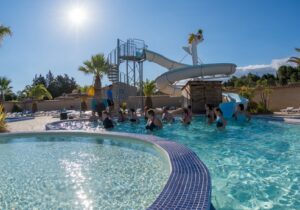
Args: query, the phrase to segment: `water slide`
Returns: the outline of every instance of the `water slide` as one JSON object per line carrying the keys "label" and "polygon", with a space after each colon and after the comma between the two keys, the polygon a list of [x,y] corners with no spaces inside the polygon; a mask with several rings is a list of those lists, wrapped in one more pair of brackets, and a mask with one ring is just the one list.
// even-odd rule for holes
{"label": "water slide", "polygon": [[181,96],[182,93],[181,86],[173,84],[178,81],[187,79],[194,78],[209,76],[215,76],[224,75],[228,76],[234,73],[236,69],[236,65],[229,63],[206,64],[194,65],[189,65],[177,62],[169,59],[155,52],[145,49],[146,60],[156,63],[161,66],[168,69],[169,71],[162,74],[156,78],[156,85],[159,90],[164,93],[175,96]]}
{"label": "water slide", "polygon": [[237,105],[239,104],[243,104],[245,109],[247,109],[247,107],[249,100],[235,93],[222,93],[222,95],[226,102],[221,103],[219,106],[223,112],[223,116],[226,118],[231,118],[233,114],[235,111]]}

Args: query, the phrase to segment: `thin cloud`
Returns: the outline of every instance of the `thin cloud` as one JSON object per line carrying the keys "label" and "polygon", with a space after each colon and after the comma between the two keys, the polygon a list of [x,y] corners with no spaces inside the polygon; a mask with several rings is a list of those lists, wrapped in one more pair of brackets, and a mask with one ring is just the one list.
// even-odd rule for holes
{"label": "thin cloud", "polygon": [[280,59],[273,59],[270,64],[260,64],[237,67],[237,70],[234,75],[239,77],[240,76],[247,75],[248,73],[252,73],[258,75],[258,76],[262,76],[263,74],[267,74],[267,73],[275,75],[279,67],[283,65],[287,65],[292,66],[292,64],[287,62],[289,58],[282,58]]}

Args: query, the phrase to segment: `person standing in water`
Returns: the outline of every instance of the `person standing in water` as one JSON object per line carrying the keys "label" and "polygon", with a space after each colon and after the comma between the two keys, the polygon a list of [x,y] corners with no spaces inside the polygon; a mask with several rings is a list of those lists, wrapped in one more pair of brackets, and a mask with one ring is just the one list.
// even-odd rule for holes
{"label": "person standing in water", "polygon": [[216,119],[216,127],[219,129],[225,129],[225,128],[227,124],[226,120],[224,119],[222,110],[219,108],[215,108],[214,113],[215,111]]}
{"label": "person standing in water", "polygon": [[162,121],[169,123],[171,123],[175,121],[175,120],[172,114],[169,112],[167,107],[165,107],[163,108],[162,117]]}
{"label": "person standing in water", "polygon": [[244,105],[245,104],[238,104],[238,107],[237,105],[236,110],[234,114],[233,113],[233,117],[236,121],[243,122],[247,121],[248,123],[251,119],[251,117],[250,113],[245,110]]}
{"label": "person standing in water", "polygon": [[189,125],[191,122],[192,121],[191,114],[190,114],[188,109],[187,108],[183,108],[183,110],[182,123],[185,125]]}
{"label": "person standing in water", "polygon": [[214,107],[210,104],[205,104],[206,116],[205,115],[206,119],[206,120],[208,124],[212,124],[215,120],[215,116],[213,108]]}
{"label": "person standing in water", "polygon": [[153,109],[149,109],[151,110],[148,110],[148,120],[146,125],[146,129],[149,130],[153,131],[155,129],[161,129],[163,126],[161,121],[157,118]]}
{"label": "person standing in water", "polygon": [[108,88],[107,92],[106,90],[107,98],[107,103],[109,108],[109,112],[113,111],[114,107],[113,94],[112,90],[113,86],[114,85],[109,85]]}
{"label": "person standing in water", "polygon": [[107,111],[103,111],[102,114],[103,121],[103,125],[105,129],[110,129],[114,128],[114,124],[111,118],[110,117],[108,112]]}

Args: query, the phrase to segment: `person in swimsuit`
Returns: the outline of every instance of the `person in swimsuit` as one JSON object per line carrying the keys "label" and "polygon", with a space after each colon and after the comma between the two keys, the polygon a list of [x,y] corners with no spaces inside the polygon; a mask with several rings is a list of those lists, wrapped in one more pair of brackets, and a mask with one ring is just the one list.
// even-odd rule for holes
{"label": "person in swimsuit", "polygon": [[247,112],[244,108],[244,104],[238,104],[238,107],[237,105],[236,110],[234,114],[233,113],[233,117],[236,121],[243,122],[247,121],[248,123],[251,119],[251,116],[249,112]]}
{"label": "person in swimsuit", "polygon": [[109,108],[109,112],[113,111],[114,107],[113,94],[112,90],[113,86],[114,85],[109,85],[108,88],[107,93],[106,91],[107,97],[107,103]]}
{"label": "person in swimsuit", "polygon": [[149,108],[150,107],[146,106],[145,105],[143,115],[145,120],[148,120],[148,112]]}
{"label": "person in swimsuit", "polygon": [[109,129],[114,128],[114,126],[113,122],[110,117],[108,112],[107,111],[103,111],[102,113],[103,125],[105,129]]}
{"label": "person in swimsuit", "polygon": [[124,112],[120,110],[118,113],[119,113],[118,118],[118,122],[124,122],[128,119],[127,118]]}
{"label": "person in swimsuit", "polygon": [[212,124],[215,120],[215,116],[213,108],[214,107],[210,104],[205,104],[206,114],[206,120],[208,124]]}
{"label": "person in swimsuit", "polygon": [[226,120],[224,119],[222,110],[219,108],[215,108],[214,113],[215,111],[216,119],[216,125],[218,129],[225,129],[225,128],[227,124]]}
{"label": "person in swimsuit", "polygon": [[172,114],[169,112],[167,107],[164,107],[163,110],[162,117],[162,121],[169,123],[171,123],[175,121],[175,120]]}
{"label": "person in swimsuit", "polygon": [[161,129],[163,126],[161,121],[157,118],[156,117],[154,110],[150,109],[149,111],[148,109],[148,120],[146,125],[146,129],[152,131],[156,129]]}
{"label": "person in swimsuit", "polygon": [[191,116],[187,108],[183,108],[183,113],[182,120],[181,120],[184,125],[189,125],[190,124],[192,119],[191,120]]}
{"label": "person in swimsuit", "polygon": [[135,109],[131,108],[130,111],[130,121],[134,123],[139,123],[139,118],[137,116]]}

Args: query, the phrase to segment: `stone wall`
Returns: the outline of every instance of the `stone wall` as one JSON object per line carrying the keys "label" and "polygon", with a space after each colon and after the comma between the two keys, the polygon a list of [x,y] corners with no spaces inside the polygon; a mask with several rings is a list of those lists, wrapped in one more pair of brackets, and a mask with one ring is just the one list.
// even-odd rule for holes
{"label": "stone wall", "polygon": [[[177,108],[182,106],[183,102],[183,97],[171,97],[167,95],[162,95],[160,96],[152,96],[153,108],[157,108],[166,106],[170,106],[177,107]],[[145,98],[146,97],[140,96],[130,96],[127,102],[127,107],[130,108],[140,108],[144,106]]]}
{"label": "stone wall", "polygon": [[[288,87],[276,87],[272,88],[272,92],[270,96],[270,100],[269,107],[272,111],[278,111],[287,107],[291,107],[298,108],[300,107],[300,85],[299,87],[295,86],[294,87],[290,87],[286,86]],[[254,100],[255,102],[259,102],[260,100],[260,95],[258,91],[255,94]]]}

